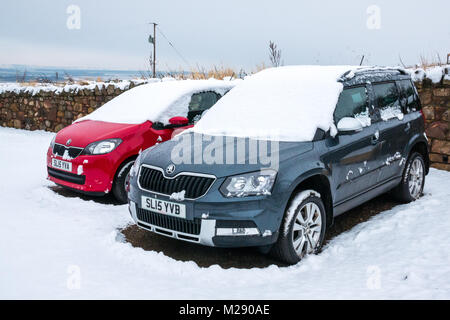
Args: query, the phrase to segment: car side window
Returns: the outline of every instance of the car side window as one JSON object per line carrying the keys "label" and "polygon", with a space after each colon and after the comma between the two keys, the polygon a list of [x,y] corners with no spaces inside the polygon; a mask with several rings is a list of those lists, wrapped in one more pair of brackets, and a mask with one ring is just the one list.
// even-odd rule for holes
{"label": "car side window", "polygon": [[400,87],[401,93],[401,99],[402,105],[406,111],[407,113],[412,112],[419,111],[420,109],[420,102],[412,83],[411,80],[402,80],[398,82]]}
{"label": "car side window", "polygon": [[388,120],[392,118],[398,117],[403,114],[399,95],[396,84],[393,82],[383,83],[373,84],[373,88],[376,106],[377,106],[376,112],[379,118],[383,120]]}
{"label": "car side window", "polygon": [[[335,125],[344,117],[354,117],[360,120],[364,121],[369,119],[368,98],[367,92],[365,86],[347,88],[343,90],[339,97],[338,102],[335,109],[334,116]],[[370,125],[370,121],[369,123],[366,125]]]}
{"label": "car side window", "polygon": [[211,91],[207,91],[209,92],[204,92],[192,95],[191,100],[189,104],[189,110],[188,115],[189,123],[192,124],[196,122],[201,118],[202,114],[216,103],[220,99],[220,95]]}

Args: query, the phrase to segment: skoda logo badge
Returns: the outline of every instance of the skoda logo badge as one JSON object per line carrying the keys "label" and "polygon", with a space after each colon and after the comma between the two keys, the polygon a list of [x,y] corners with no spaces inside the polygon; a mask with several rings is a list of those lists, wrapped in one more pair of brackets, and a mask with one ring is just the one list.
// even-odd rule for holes
{"label": "skoda logo badge", "polygon": [[71,144],[72,140],[70,139],[68,139],[66,143],[67,147],[68,146]]}
{"label": "skoda logo badge", "polygon": [[168,166],[167,165],[166,172],[168,174],[172,174],[175,170],[175,165],[171,164]]}

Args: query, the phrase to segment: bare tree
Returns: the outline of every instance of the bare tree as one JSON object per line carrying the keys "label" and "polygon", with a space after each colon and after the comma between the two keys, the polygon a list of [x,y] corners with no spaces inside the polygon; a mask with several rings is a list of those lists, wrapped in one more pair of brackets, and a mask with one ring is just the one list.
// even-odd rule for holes
{"label": "bare tree", "polygon": [[269,58],[271,63],[273,67],[278,67],[282,65],[281,56],[281,51],[274,42],[270,41],[269,42]]}
{"label": "bare tree", "polygon": [[25,69],[21,75],[17,69],[16,72],[16,82],[22,83],[26,81],[27,74],[27,70]]}

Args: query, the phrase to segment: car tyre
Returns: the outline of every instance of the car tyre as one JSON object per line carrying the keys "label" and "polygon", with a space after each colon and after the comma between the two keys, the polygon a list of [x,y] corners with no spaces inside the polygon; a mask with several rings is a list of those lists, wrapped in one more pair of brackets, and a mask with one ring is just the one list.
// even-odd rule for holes
{"label": "car tyre", "polygon": [[425,163],[423,157],[420,153],[414,152],[408,159],[402,177],[400,184],[395,188],[392,191],[393,196],[402,202],[407,203],[417,200],[422,194],[425,182]]}
{"label": "car tyre", "polygon": [[326,231],[326,213],[324,205],[318,193],[309,189],[308,191],[299,192],[291,201],[285,213],[277,241],[272,248],[271,253],[275,258],[289,264],[296,264],[308,254],[315,254],[321,249],[324,239]]}
{"label": "car tyre", "polygon": [[127,189],[127,185],[129,181],[128,177],[131,169],[135,161],[136,160],[130,160],[121,165],[118,170],[115,179],[114,179],[112,191],[114,196],[119,203],[124,204],[128,202]]}

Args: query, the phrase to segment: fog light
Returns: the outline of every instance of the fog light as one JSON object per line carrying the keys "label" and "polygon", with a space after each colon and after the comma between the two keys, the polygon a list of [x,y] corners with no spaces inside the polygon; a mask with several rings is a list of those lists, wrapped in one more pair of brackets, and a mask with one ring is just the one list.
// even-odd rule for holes
{"label": "fog light", "polygon": [[260,234],[257,228],[217,228],[216,233],[217,236],[249,236],[258,235]]}

